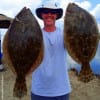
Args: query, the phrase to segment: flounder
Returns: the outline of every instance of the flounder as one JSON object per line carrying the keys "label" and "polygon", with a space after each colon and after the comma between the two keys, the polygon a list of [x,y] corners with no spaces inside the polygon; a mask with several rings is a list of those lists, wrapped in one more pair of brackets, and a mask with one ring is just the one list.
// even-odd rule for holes
{"label": "flounder", "polygon": [[15,96],[20,98],[26,95],[27,91],[26,82],[25,77],[26,79],[27,74],[29,74],[34,71],[41,62],[43,58],[43,39],[42,32],[38,23],[36,19],[33,15],[30,9],[25,7],[17,14],[17,15],[13,20],[7,32],[4,37],[3,44],[3,63],[8,66],[8,67],[12,69],[12,70],[16,76],[16,80],[13,91],[14,95]]}
{"label": "flounder", "polygon": [[93,80],[93,76],[94,76],[89,63],[94,57],[95,56],[98,45],[99,39],[99,32],[96,21],[92,15],[84,9],[80,7],[74,3],[70,3],[66,9],[66,11],[64,21],[64,39],[65,47],[67,48],[68,52],[70,55],[76,62],[81,64],[82,66],[81,65],[81,70],[79,74],[79,80],[83,81],[84,82],[89,82],[92,78]]}

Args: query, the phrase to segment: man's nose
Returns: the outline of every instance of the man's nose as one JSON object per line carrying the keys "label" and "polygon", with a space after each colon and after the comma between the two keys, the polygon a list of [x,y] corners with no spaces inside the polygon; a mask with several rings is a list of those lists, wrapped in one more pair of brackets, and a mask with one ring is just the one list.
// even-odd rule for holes
{"label": "man's nose", "polygon": [[50,16],[53,14],[51,13],[46,14],[49,16]]}

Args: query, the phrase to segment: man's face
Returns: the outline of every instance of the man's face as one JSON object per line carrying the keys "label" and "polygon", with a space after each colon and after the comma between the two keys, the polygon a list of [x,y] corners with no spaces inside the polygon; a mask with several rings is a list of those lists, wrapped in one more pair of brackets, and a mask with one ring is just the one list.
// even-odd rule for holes
{"label": "man's face", "polygon": [[42,13],[42,18],[44,22],[45,25],[48,26],[55,25],[56,17],[57,19],[57,14],[50,12],[45,12],[47,13]]}

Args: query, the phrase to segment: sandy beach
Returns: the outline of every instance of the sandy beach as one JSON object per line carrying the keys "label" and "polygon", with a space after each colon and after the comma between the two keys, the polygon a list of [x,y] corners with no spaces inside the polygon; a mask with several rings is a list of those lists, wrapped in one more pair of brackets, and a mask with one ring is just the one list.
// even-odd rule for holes
{"label": "sandy beach", "polygon": [[[70,71],[69,70],[70,81],[71,79],[72,91],[70,96],[70,100],[100,100],[100,80],[99,78],[95,78],[95,79],[87,83],[83,83],[79,81],[78,81],[77,77],[74,72]],[[15,77],[11,70],[8,67],[7,70],[4,72],[0,72],[0,100],[30,100],[30,96],[31,80],[31,75],[26,78],[27,82],[28,92],[26,97],[25,95],[25,97],[21,99],[16,99],[18,98],[13,97],[13,88],[15,80]]]}

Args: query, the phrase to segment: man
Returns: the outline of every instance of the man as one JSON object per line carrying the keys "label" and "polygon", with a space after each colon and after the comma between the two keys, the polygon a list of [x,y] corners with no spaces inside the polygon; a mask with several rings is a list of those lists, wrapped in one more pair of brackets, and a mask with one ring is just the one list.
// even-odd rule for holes
{"label": "man", "polygon": [[42,62],[38,68],[33,72],[32,77],[32,82],[31,95],[31,99],[34,100],[69,100],[69,95],[71,91],[71,87],[70,85],[68,73],[66,69],[66,51],[64,47],[63,31],[59,29],[59,28],[55,26],[55,21],[61,18],[63,14],[63,10],[60,8],[58,8],[56,4],[50,1],[48,1],[44,3],[41,8],[37,8],[36,10],[36,14],[42,21],[43,19],[44,24],[44,28],[42,30],[44,42],[44,58]]}

